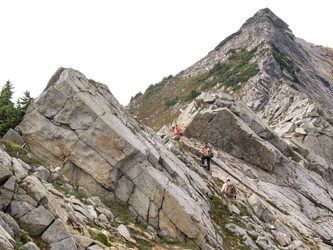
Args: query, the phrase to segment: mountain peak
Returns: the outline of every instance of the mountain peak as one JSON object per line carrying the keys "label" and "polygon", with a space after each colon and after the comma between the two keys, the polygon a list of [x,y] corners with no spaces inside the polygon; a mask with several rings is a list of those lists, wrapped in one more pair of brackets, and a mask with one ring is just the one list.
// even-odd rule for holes
{"label": "mountain peak", "polygon": [[267,18],[272,22],[275,27],[284,29],[285,30],[289,30],[290,32],[289,28],[288,24],[287,24],[281,19],[277,16],[268,8],[264,8],[256,12],[254,16],[250,18],[242,25],[241,29],[243,29],[247,27],[249,25],[253,23],[257,23],[257,21],[262,19],[263,17]]}

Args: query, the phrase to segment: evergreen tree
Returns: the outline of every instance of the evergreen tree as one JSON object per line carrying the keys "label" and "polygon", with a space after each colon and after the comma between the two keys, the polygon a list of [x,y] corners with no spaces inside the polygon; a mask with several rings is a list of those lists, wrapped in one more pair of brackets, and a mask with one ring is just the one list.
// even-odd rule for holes
{"label": "evergreen tree", "polygon": [[24,97],[18,99],[16,108],[14,104],[11,100],[14,92],[13,91],[14,88],[10,81],[7,81],[0,93],[0,137],[4,136],[10,128],[15,128],[22,121],[26,111],[31,99],[30,94],[27,90],[24,94]]}
{"label": "evergreen tree", "polygon": [[17,124],[18,124],[22,121],[28,107],[32,99],[29,91],[25,91],[23,97],[18,99],[17,104],[17,108],[16,106],[17,112]]}
{"label": "evergreen tree", "polygon": [[5,105],[14,104],[11,101],[12,96],[14,92],[13,91],[14,88],[13,87],[10,81],[8,80],[5,85],[2,89],[0,93],[0,107],[4,106]]}
{"label": "evergreen tree", "polygon": [[2,89],[0,93],[0,134],[1,138],[12,126],[15,126],[16,109],[15,109],[14,105],[11,100],[13,93],[13,87],[9,80],[7,81],[5,85]]}
{"label": "evergreen tree", "polygon": [[29,91],[25,91],[24,94],[24,96],[18,100],[17,104],[18,108],[24,111],[24,113],[26,112],[27,108],[30,103],[30,102],[32,99],[30,95],[30,92]]}

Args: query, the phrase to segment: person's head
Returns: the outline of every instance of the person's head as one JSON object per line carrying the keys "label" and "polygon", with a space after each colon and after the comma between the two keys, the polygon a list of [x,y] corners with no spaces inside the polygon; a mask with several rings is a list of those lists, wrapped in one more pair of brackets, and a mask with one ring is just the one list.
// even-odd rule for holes
{"label": "person's head", "polygon": [[206,146],[205,144],[203,147],[204,149],[208,147]]}
{"label": "person's head", "polygon": [[226,182],[230,182],[230,178],[227,178]]}
{"label": "person's head", "polygon": [[173,129],[176,127],[173,125],[170,127]]}

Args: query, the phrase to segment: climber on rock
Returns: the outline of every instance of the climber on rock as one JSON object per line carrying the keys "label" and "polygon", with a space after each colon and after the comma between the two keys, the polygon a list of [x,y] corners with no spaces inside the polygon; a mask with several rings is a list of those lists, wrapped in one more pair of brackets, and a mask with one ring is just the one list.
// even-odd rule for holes
{"label": "climber on rock", "polygon": [[183,131],[179,126],[178,128],[176,124],[176,126],[172,125],[172,127],[171,127],[173,132],[171,133],[173,133],[172,137],[173,139],[178,141],[179,139],[180,141],[181,135],[182,137],[184,133]]}
{"label": "climber on rock", "polygon": [[201,164],[204,168],[205,167],[204,162],[205,158],[207,161],[207,170],[210,171],[210,161],[212,157],[213,157],[211,148],[209,147],[205,144],[203,147],[201,160]]}
{"label": "climber on rock", "polygon": [[221,189],[221,191],[227,198],[226,203],[227,201],[227,206],[230,214],[232,217],[232,206],[236,197],[236,193],[237,193],[236,189],[236,185],[230,181],[230,178],[227,178],[226,182],[224,184]]}

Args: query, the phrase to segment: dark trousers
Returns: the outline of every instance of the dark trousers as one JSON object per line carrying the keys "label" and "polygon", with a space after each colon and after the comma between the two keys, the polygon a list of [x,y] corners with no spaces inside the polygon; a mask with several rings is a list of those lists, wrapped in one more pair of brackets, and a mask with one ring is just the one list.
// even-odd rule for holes
{"label": "dark trousers", "polygon": [[206,158],[207,162],[208,172],[210,169],[210,164],[211,156],[205,155],[206,156],[202,156],[201,159],[201,163],[204,164],[204,161]]}

